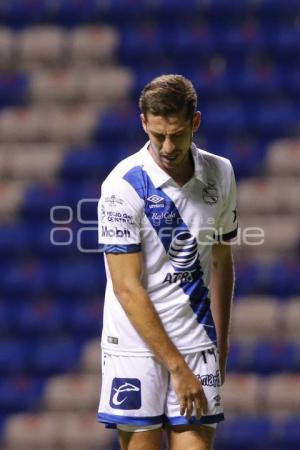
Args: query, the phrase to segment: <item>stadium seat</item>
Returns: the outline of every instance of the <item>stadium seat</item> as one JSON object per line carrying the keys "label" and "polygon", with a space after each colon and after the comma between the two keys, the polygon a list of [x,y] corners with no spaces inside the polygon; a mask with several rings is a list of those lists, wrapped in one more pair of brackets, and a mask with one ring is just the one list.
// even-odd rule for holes
{"label": "stadium seat", "polygon": [[238,416],[242,415],[255,415],[262,411],[261,398],[261,394],[263,391],[263,384],[264,382],[261,377],[256,376],[252,374],[229,374],[226,378],[226,382],[223,387],[222,392],[222,396],[224,407],[226,414]]}
{"label": "stadium seat", "polygon": [[26,67],[35,67],[38,65],[47,64],[62,63],[63,61],[64,52],[67,40],[66,35],[62,28],[56,27],[56,26],[28,27],[18,33],[17,38],[17,53],[21,64]]}
{"label": "stadium seat", "polygon": [[0,216],[1,220],[7,221],[12,220],[16,218],[21,205],[23,199],[24,191],[26,184],[24,181],[16,181],[6,180],[4,181],[0,181],[1,198],[0,207]]}
{"label": "stadium seat", "polygon": [[297,343],[292,341],[277,340],[275,341],[261,341],[257,343],[254,349],[253,354],[252,370],[255,370],[263,374],[269,374],[279,372],[292,372],[296,373],[300,368],[300,347]]}
{"label": "stadium seat", "polygon": [[17,316],[15,319],[15,326],[19,333],[28,336],[44,336],[48,335],[53,336],[57,333],[65,331],[66,317],[67,312],[63,304],[43,300],[39,299],[38,301],[24,302],[19,305]]}
{"label": "stadium seat", "polygon": [[250,297],[244,297],[234,305],[232,321],[232,334],[234,339],[245,340],[254,340],[256,341],[265,338],[273,338],[278,336],[278,331],[281,308],[281,305],[271,297],[254,296]]}
{"label": "stadium seat", "polygon": [[101,349],[100,344],[100,339],[95,339],[88,341],[85,345],[82,350],[81,359],[81,363],[82,369],[85,373],[96,374],[100,374]]}
{"label": "stadium seat", "polygon": [[80,342],[76,342],[69,339],[64,339],[56,340],[48,338],[38,342],[32,350],[32,370],[36,373],[43,375],[49,375],[74,370],[77,368],[81,347]]}
{"label": "stadium seat", "polygon": [[299,339],[300,335],[300,312],[299,307],[300,297],[293,297],[283,304],[282,313],[282,325],[286,334],[292,339]]}
{"label": "stadium seat", "polygon": [[299,374],[291,374],[287,373],[283,374],[273,375],[269,380],[265,387],[266,412],[271,416],[290,415],[294,415],[299,413],[300,405],[300,379]]}
{"label": "stadium seat", "polygon": [[76,412],[77,411],[97,411],[97,407],[99,402],[99,395],[96,394],[100,392],[100,375],[89,375],[84,374],[80,375],[71,375],[57,376],[53,377],[46,383],[43,398],[45,403],[45,407],[49,410],[54,411]]}
{"label": "stadium seat", "polygon": [[271,420],[265,416],[239,416],[238,418],[227,420],[218,427],[216,443],[217,448],[229,450],[229,449],[236,450],[270,449],[271,448],[274,430],[273,429]]}
{"label": "stadium seat", "polygon": [[5,444],[9,449],[14,450],[24,449],[25,450],[52,449],[56,448],[59,438],[61,426],[60,416],[56,416],[50,413],[40,413],[15,414],[11,416],[6,420],[4,430],[4,440]]}
{"label": "stadium seat", "polygon": [[73,28],[69,35],[70,43],[70,56],[73,63],[81,65],[85,63],[92,64],[106,63],[114,61],[117,47],[119,43],[120,38],[116,29],[109,26],[83,26],[81,27]]}
{"label": "stadium seat", "polygon": [[0,73],[0,108],[16,105],[20,105],[24,104],[27,99],[28,91],[28,77],[23,73],[14,73],[4,74]]}
{"label": "stadium seat", "polygon": [[[117,442],[117,436],[115,431],[105,429],[104,425],[99,423],[95,419],[95,413],[70,413],[64,415],[62,422],[61,444],[64,450],[72,449],[75,450],[92,450],[96,448],[99,450],[107,450],[114,447]],[[93,395],[97,396],[96,390]]]}
{"label": "stadium seat", "polygon": [[5,67],[11,63],[13,49],[14,43],[14,32],[10,29],[2,26],[1,28],[0,26],[0,68],[4,66]]}
{"label": "stadium seat", "polygon": [[0,413],[5,414],[37,408],[40,404],[43,387],[43,379],[35,377],[17,375],[7,378],[1,377],[0,384]]}
{"label": "stadium seat", "polygon": [[1,375],[5,374],[22,373],[26,371],[30,366],[30,358],[29,347],[26,343],[21,340],[15,339],[0,339],[0,373]]}
{"label": "stadium seat", "polygon": [[43,146],[35,144],[35,145],[19,146],[14,149],[12,147],[9,157],[9,162],[8,173],[11,178],[19,180],[28,180],[32,181],[39,180],[44,181],[56,178],[59,172],[59,169],[62,163],[64,147],[58,144],[44,144]]}
{"label": "stadium seat", "polygon": [[300,171],[300,141],[292,139],[283,139],[278,141],[277,141],[270,145],[266,157],[266,166],[269,172],[275,175],[289,175],[287,176],[299,175]]}

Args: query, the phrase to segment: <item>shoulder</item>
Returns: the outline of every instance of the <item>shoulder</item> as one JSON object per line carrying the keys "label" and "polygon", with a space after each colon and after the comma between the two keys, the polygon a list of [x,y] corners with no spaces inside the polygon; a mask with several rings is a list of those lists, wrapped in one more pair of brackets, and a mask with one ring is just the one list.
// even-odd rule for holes
{"label": "shoulder", "polygon": [[230,175],[233,170],[232,167],[230,160],[226,158],[209,152],[201,149],[197,149],[205,165],[206,170],[210,173],[213,174],[221,176],[228,175]]}

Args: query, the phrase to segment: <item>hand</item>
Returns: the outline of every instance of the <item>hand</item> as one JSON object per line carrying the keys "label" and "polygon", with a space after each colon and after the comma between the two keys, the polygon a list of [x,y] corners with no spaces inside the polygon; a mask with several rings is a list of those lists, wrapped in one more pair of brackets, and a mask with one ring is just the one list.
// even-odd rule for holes
{"label": "hand", "polygon": [[208,409],[207,402],[201,382],[186,365],[175,371],[171,373],[171,381],[177,396],[178,400],[180,404],[180,413],[182,416],[186,414],[187,418],[190,419],[195,407],[196,418],[200,419],[202,414],[207,412]]}

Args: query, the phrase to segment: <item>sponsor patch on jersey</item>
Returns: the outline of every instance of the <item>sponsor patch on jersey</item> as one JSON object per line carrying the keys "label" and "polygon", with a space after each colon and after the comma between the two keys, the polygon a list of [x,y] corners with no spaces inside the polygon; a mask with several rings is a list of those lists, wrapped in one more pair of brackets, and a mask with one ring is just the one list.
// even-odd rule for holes
{"label": "sponsor patch on jersey", "polygon": [[108,197],[105,197],[104,202],[109,204],[108,205],[111,207],[115,207],[123,204],[123,200],[119,198],[114,195],[112,195]]}
{"label": "sponsor patch on jersey", "polygon": [[133,378],[113,378],[112,383],[110,398],[110,406],[115,409],[128,410],[141,409],[141,383],[139,379]]}
{"label": "sponsor patch on jersey", "polygon": [[102,224],[102,237],[116,237],[120,238],[125,237],[129,238],[130,236],[130,232],[128,229],[124,228],[120,229],[122,228],[115,227],[109,228],[107,226],[103,226]]}
{"label": "sponsor patch on jersey", "polygon": [[197,242],[196,238],[190,233],[185,231],[178,234],[172,241],[169,248],[168,253],[169,258],[172,265],[178,270],[185,271],[193,266],[197,260],[199,256]]}
{"label": "sponsor patch on jersey", "polygon": [[107,338],[107,342],[109,343],[116,344],[117,346],[118,342],[118,338],[116,337],[108,336]]}
{"label": "sponsor patch on jersey", "polygon": [[150,204],[149,207],[150,209],[155,208],[164,208],[164,198],[159,196],[155,194],[154,194],[147,198],[147,200]]}

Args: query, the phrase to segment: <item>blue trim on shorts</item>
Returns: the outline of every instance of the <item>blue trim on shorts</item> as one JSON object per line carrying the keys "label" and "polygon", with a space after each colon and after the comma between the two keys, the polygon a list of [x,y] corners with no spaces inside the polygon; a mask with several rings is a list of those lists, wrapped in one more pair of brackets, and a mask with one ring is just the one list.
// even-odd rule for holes
{"label": "blue trim on shorts", "polygon": [[201,419],[196,419],[195,415],[189,419],[185,418],[187,417],[181,416],[171,417],[170,419],[168,416],[167,420],[170,425],[184,425],[197,424],[201,425],[206,424],[212,424],[217,423],[224,420],[225,418],[223,413],[219,413],[221,414],[201,416]]}
{"label": "blue trim on shorts", "polygon": [[116,428],[117,424],[128,425],[143,426],[148,425],[159,424],[163,424],[165,417],[164,415],[148,417],[134,417],[126,416],[114,415],[103,413],[98,413],[97,418],[98,421],[105,424],[107,428]]}

